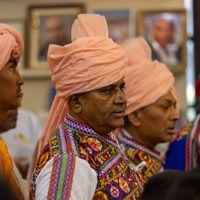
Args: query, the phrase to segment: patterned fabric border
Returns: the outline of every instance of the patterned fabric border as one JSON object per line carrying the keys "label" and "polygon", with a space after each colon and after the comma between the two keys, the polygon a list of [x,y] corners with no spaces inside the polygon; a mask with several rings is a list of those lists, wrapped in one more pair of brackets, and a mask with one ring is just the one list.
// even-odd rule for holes
{"label": "patterned fabric border", "polygon": [[48,199],[51,200],[64,200],[69,199],[72,186],[72,181],[75,168],[75,161],[76,157],[72,155],[62,154],[60,155],[59,155],[54,158],[54,162],[49,187]]}
{"label": "patterned fabric border", "polygon": [[135,142],[135,141],[128,138],[127,138],[123,132],[122,130],[118,135],[118,139],[122,141],[124,143],[130,146],[143,151],[155,158],[159,160],[161,162],[162,162],[162,158],[160,156],[158,152],[154,152],[149,149],[143,145]]}

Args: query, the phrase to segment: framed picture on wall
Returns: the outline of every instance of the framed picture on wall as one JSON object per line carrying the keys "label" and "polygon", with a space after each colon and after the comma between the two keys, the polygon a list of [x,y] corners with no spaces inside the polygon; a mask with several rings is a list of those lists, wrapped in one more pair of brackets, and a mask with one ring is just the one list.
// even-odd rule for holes
{"label": "framed picture on wall", "polygon": [[144,11],[140,11],[138,15],[138,35],[144,36],[150,46],[152,50],[152,58],[160,61],[164,63],[169,67],[171,71],[175,72],[182,71],[186,65],[186,43],[187,39],[186,30],[186,10],[146,10]]}
{"label": "framed picture on wall", "polygon": [[56,44],[62,46],[71,42],[71,27],[73,22],[76,18],[78,14],[85,12],[85,8],[84,4],[66,4],[62,5],[46,5],[30,6],[28,9],[27,34],[28,32],[27,39],[27,57],[26,64],[28,68],[41,70],[44,69],[48,69],[47,60],[47,53],[49,44]]}
{"label": "framed picture on wall", "polygon": [[116,43],[120,44],[123,43],[124,40],[129,39],[129,38],[134,36],[134,28],[133,15],[128,9],[121,9],[117,10],[94,10],[91,12],[105,16],[106,19],[108,24],[109,33],[109,37],[113,39]]}
{"label": "framed picture on wall", "polygon": [[[21,19],[0,19],[0,23],[4,23],[12,26],[22,35],[23,39],[25,38],[25,21]],[[19,59],[18,67],[21,69],[19,70],[23,70],[25,66],[25,51],[24,51],[20,60]]]}

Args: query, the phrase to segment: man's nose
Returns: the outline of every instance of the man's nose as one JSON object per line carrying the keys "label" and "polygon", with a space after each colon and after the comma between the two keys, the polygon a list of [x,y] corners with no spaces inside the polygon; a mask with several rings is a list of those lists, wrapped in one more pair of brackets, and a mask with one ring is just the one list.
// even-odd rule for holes
{"label": "man's nose", "polygon": [[176,106],[172,108],[171,115],[171,120],[177,121],[179,118],[179,110],[177,106],[176,104]]}
{"label": "man's nose", "polygon": [[17,81],[18,85],[23,85],[24,84],[24,80],[20,74],[19,73],[18,71],[17,74]]}
{"label": "man's nose", "polygon": [[127,99],[125,94],[123,90],[119,89],[121,90],[117,91],[116,98],[115,99],[115,103],[117,103],[126,104],[127,103]]}

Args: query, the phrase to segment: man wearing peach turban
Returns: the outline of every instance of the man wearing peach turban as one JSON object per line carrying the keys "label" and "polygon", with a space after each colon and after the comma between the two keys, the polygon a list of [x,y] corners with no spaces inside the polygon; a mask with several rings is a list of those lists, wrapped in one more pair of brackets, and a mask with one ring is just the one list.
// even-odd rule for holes
{"label": "man wearing peach turban", "polygon": [[[24,83],[17,70],[17,64],[22,54],[24,47],[23,39],[19,33],[12,27],[8,25],[4,24],[0,24],[0,58],[1,56],[0,63],[0,94],[1,92],[0,99],[0,133],[1,133],[15,127],[17,118],[17,110],[21,103],[21,99],[23,94],[21,90],[21,85]],[[7,146],[1,138],[0,140],[0,176],[8,182],[11,188],[15,193],[17,199],[28,199],[28,188],[26,182],[22,178],[13,161],[8,152]]]}
{"label": "man wearing peach turban", "polygon": [[124,92],[124,75],[127,65],[127,57],[123,49],[108,37],[108,29],[106,21],[104,17],[96,14],[81,14],[74,22],[72,26],[72,43],[64,46],[50,45],[48,52],[48,61],[52,76],[52,82],[54,83],[57,93],[50,111],[48,119],[40,141],[39,148],[40,155],[33,173],[31,187],[32,198],[41,200],[48,199],[57,199],[61,200],[72,199],[76,200],[105,199],[138,199],[143,189],[143,180],[140,173],[128,162],[118,147],[117,141],[115,137],[112,133],[113,130],[124,125],[124,113],[126,102],[126,98]]}
{"label": "man wearing peach turban", "polygon": [[125,125],[118,135],[119,142],[121,143],[127,157],[133,164],[141,166],[142,173],[146,181],[155,173],[163,170],[163,165],[162,160],[159,154],[155,149],[155,147],[158,143],[162,143],[171,141],[175,133],[174,129],[175,127],[175,123],[179,116],[174,86],[174,79],[173,75],[164,64],[157,61],[152,61],[150,48],[144,38],[141,37],[125,42],[123,46],[129,58],[129,64],[125,76],[125,82],[126,84],[125,93],[127,97],[127,106],[125,112]]}

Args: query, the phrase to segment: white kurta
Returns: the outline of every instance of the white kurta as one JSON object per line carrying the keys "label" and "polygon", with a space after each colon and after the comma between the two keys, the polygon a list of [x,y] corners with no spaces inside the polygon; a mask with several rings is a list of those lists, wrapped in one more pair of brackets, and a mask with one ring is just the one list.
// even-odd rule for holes
{"label": "white kurta", "polygon": [[[70,196],[70,200],[89,200],[93,199],[97,184],[97,173],[90,166],[87,161],[84,160],[78,157],[76,157],[75,167],[72,185],[71,195]],[[41,171],[36,180],[36,200],[47,200],[51,175],[53,165],[53,161],[54,159],[53,158],[49,160]]]}

